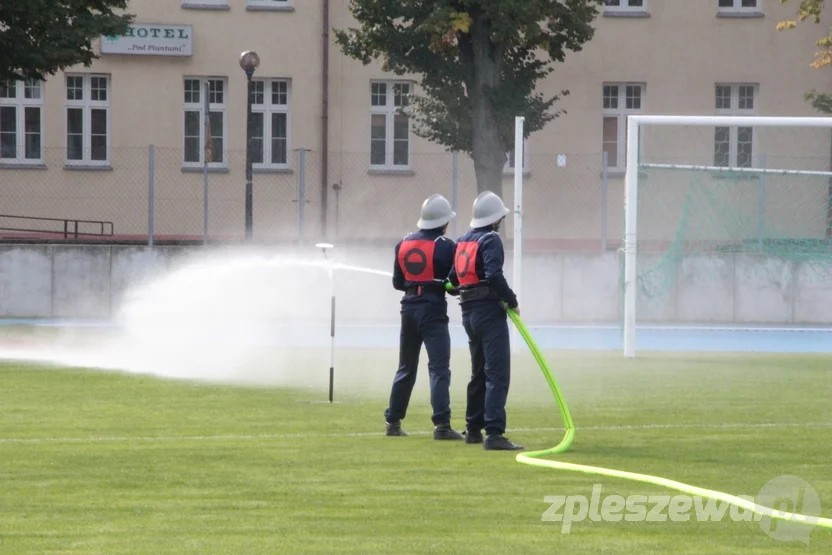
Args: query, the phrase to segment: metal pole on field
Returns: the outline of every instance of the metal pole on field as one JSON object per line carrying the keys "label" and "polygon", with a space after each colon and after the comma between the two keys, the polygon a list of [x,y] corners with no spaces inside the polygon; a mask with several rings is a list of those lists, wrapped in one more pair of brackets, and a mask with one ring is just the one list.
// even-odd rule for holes
{"label": "metal pole on field", "polygon": [[[335,294],[334,269],[330,263],[328,270],[331,288],[331,303],[330,326],[330,357],[329,380],[329,393],[328,400],[332,404],[334,393],[334,364],[335,342],[335,309],[336,305]],[[325,258],[328,259],[327,250],[334,248],[334,245],[327,243],[317,243],[316,247],[321,248]]]}
{"label": "metal pole on field", "polygon": [[298,188],[298,244],[302,245],[304,241],[305,219],[305,180],[306,158],[306,149],[302,148],[299,149]]}
{"label": "metal pole on field", "polygon": [[148,246],[153,247],[154,228],[155,202],[155,146],[151,144],[149,147],[149,163],[148,216]]}
{"label": "metal pole on field", "polygon": [[[523,211],[522,195],[523,191],[524,149],[524,117],[515,117],[514,179],[514,222],[513,283],[513,287],[518,300],[518,304],[522,306],[521,298],[522,282],[522,245]],[[512,344],[516,350],[518,344],[516,332]]]}
{"label": "metal pole on field", "polygon": [[208,166],[212,154],[211,143],[210,108],[210,85],[206,81],[204,93],[204,108],[205,146],[203,157],[203,218],[203,245],[207,245],[208,239],[208,207],[209,203],[208,196]]}
{"label": "metal pole on field", "polygon": [[608,169],[608,154],[605,150],[602,154],[602,170],[601,199],[601,251],[606,253],[607,247],[607,235],[608,231],[607,227],[608,223]]}
{"label": "metal pole on field", "polygon": [[334,372],[335,350],[335,316],[336,302],[335,291],[334,272],[331,268],[330,272],[331,292],[331,309],[330,342],[330,357],[329,380],[329,393],[328,398],[330,403],[333,403],[334,385]]}
{"label": "metal pole on field", "polygon": [[[459,166],[459,153],[455,150],[452,154],[452,188],[451,203],[453,211],[458,213]],[[452,235],[454,239],[458,238],[457,231],[457,222],[458,218],[454,218],[451,223]]]}

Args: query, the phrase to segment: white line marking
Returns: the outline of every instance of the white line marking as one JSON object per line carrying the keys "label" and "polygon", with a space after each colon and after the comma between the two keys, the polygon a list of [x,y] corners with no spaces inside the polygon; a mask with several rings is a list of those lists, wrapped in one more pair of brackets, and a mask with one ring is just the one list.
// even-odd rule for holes
{"label": "white line marking", "polygon": [[[385,436],[384,432],[359,432],[357,433],[325,434],[272,434],[238,435],[188,436],[131,437],[21,438],[0,438],[0,444],[83,443],[114,442],[153,442],[247,440],[290,439],[381,437]],[[771,423],[749,424],[664,424],[577,427],[577,431],[609,431],[632,430],[673,429],[752,429],[773,428],[832,427],[832,422],[811,422],[809,423]],[[563,428],[516,428],[507,430],[507,434],[518,432],[550,432],[563,431]],[[432,434],[432,431],[406,431],[409,435],[418,436]]]}

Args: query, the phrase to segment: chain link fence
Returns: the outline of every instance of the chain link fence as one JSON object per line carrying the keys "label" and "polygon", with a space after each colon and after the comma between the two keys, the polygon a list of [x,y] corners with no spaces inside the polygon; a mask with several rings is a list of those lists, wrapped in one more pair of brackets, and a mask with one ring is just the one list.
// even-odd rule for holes
{"label": "chain link fence", "polygon": [[[342,240],[364,240],[397,238],[414,229],[421,203],[431,194],[440,193],[452,202],[459,217],[449,227],[449,234],[455,238],[465,232],[471,218],[472,204],[478,193],[474,164],[470,157],[463,154],[445,153],[412,155],[408,170],[370,168],[368,153],[338,153],[331,155],[330,172],[334,176],[333,223],[334,235]],[[602,153],[537,155],[529,157],[523,176],[524,250],[580,250],[592,252],[620,247],[623,222],[624,174],[612,174],[604,170]],[[501,192],[506,205],[511,207],[514,199],[514,169],[506,168]],[[513,225],[509,224],[500,231],[507,243],[513,239]]]}
{"label": "chain link fence", "polygon": [[[184,149],[150,146],[135,148],[111,148],[108,164],[67,166],[65,149],[45,149],[43,164],[27,165],[0,164],[1,197],[0,234],[5,238],[74,239],[146,243],[161,242],[241,242],[245,239],[246,151],[226,151],[207,167],[185,165]],[[330,152],[327,158],[328,179],[324,180],[324,160],[320,152],[301,148],[292,152],[284,168],[252,168],[252,239],[257,244],[311,243],[324,237],[342,242],[388,244],[414,229],[422,202],[432,193],[441,193],[453,203],[459,216],[448,230],[456,238],[467,230],[473,199],[478,195],[473,161],[467,155],[450,153],[410,154],[407,169],[370,166],[370,152]],[[524,174],[524,247],[530,250],[575,250],[594,252],[616,248],[620,244],[623,202],[623,175],[605,172],[601,153],[536,155],[529,157]],[[501,196],[509,207],[514,203],[514,169],[506,168]],[[511,222],[502,232],[508,244],[514,235]]]}

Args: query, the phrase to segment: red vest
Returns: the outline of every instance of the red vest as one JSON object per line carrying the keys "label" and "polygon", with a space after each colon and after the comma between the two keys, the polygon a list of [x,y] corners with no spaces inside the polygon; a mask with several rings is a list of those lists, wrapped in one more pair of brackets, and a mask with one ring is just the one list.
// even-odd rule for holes
{"label": "red vest", "polygon": [[476,261],[479,245],[475,240],[471,242],[462,242],[457,244],[455,256],[455,270],[460,286],[469,286],[478,284],[480,281],[477,275],[476,268]]}
{"label": "red vest", "polygon": [[405,280],[413,283],[426,282],[431,282],[435,280],[434,263],[434,257],[435,241],[431,240],[407,240],[402,242],[399,248],[397,262],[403,273]]}

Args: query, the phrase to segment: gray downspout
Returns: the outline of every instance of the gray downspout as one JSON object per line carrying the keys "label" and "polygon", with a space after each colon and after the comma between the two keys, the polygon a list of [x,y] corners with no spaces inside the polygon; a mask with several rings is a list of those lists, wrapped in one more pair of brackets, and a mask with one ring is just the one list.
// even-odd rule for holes
{"label": "gray downspout", "polygon": [[322,20],[322,105],[321,138],[321,170],[320,174],[321,198],[321,238],[327,237],[328,188],[328,168],[329,94],[329,50],[330,44],[329,31],[330,9],[330,0],[322,0],[323,15]]}

